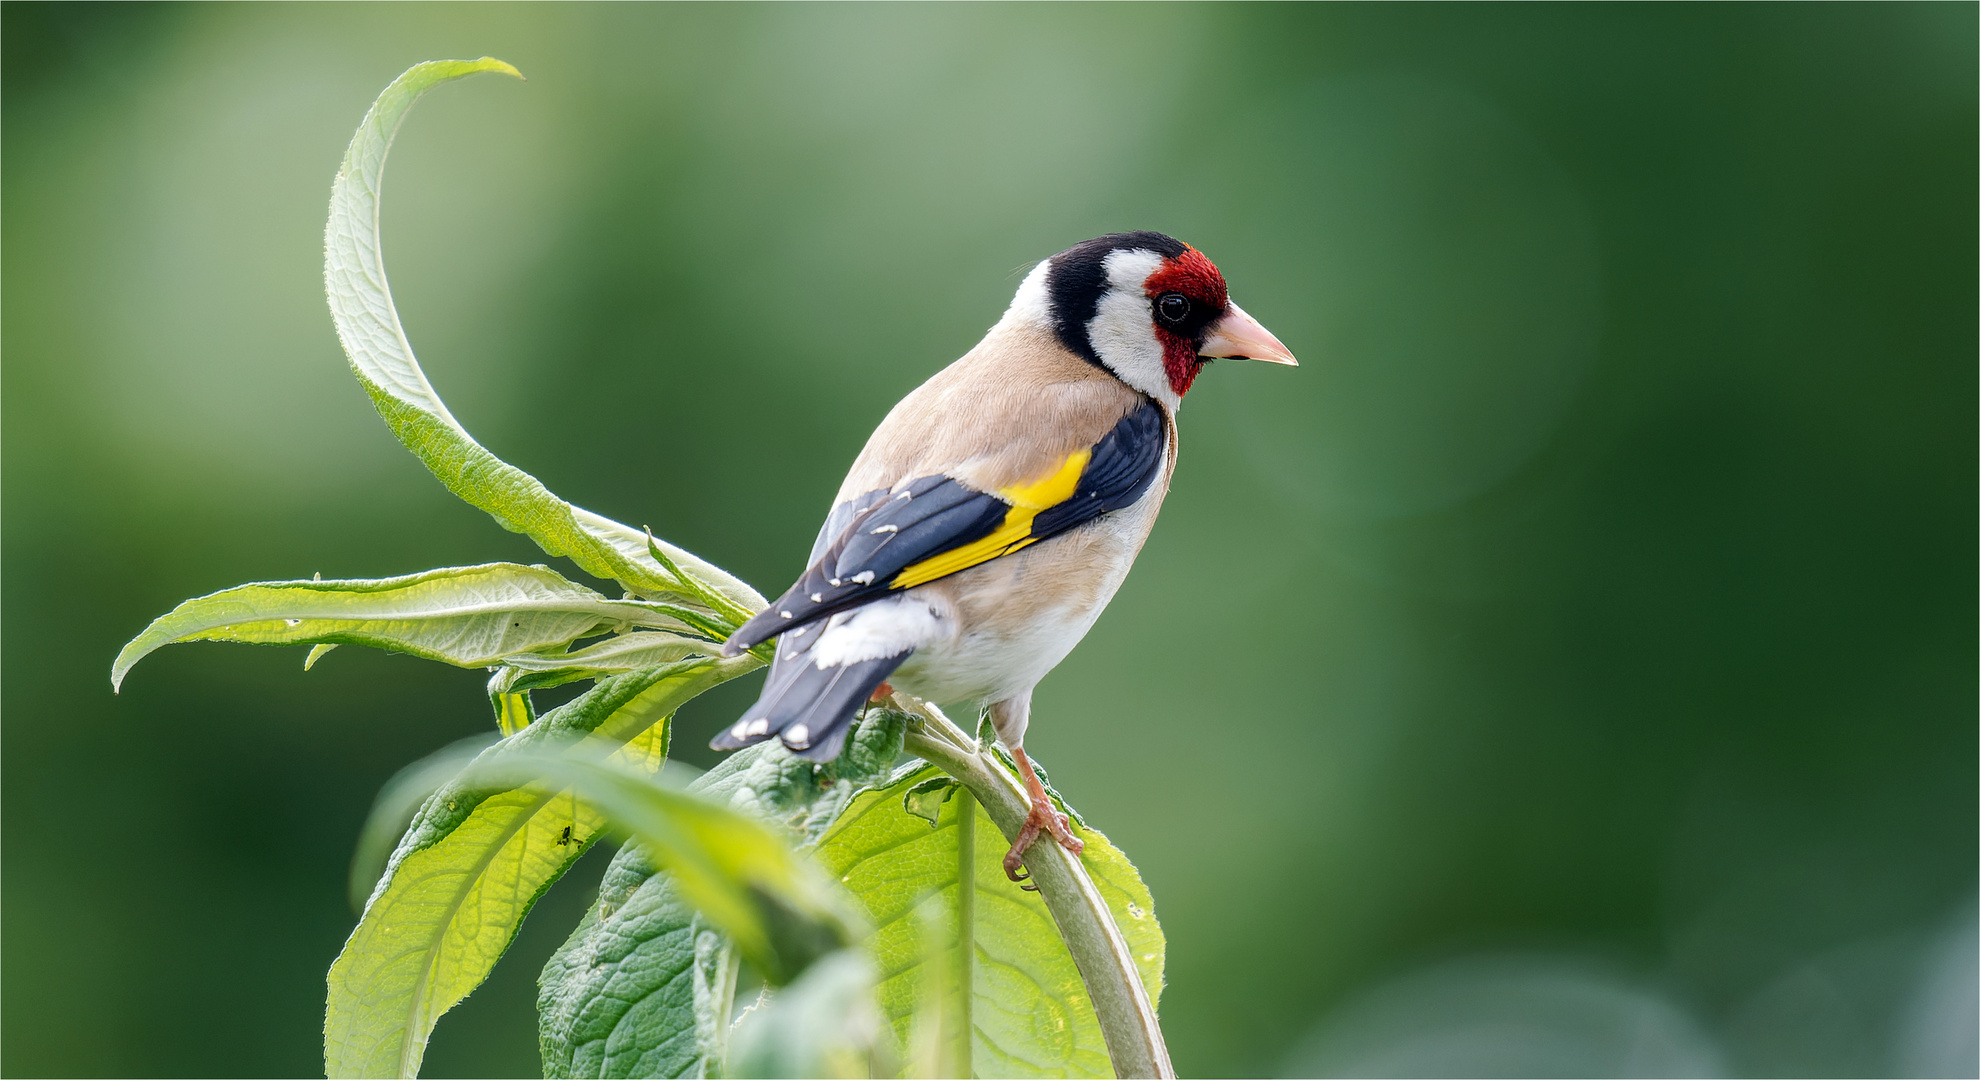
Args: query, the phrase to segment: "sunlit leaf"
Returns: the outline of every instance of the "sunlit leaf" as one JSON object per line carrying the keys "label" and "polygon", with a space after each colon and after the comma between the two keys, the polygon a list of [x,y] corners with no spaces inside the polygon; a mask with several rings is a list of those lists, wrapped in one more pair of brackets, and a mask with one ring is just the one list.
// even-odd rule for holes
{"label": "sunlit leaf", "polygon": [[[597,902],[542,972],[538,1005],[544,1074],[549,1077],[686,1076],[714,1075],[725,1057],[736,968],[722,937],[683,900],[669,875],[656,872],[638,846],[622,848],[606,871]],[[793,842],[809,842],[828,827],[862,784],[884,776],[900,750],[903,718],[878,711],[855,728],[840,759],[827,767],[798,759],[773,740],[738,751],[689,785],[688,789],[778,825]]]}
{"label": "sunlit leaf", "polygon": [[[1042,899],[1006,879],[1000,863],[1006,846],[996,827],[966,790],[949,786],[933,765],[905,769],[887,785],[859,793],[816,846],[816,857],[865,905],[876,930],[868,942],[882,971],[876,999],[896,1038],[907,1045],[917,1009],[924,1007],[927,951],[921,911],[928,896],[940,897],[951,954],[941,958],[943,969],[960,974],[972,991],[965,1007],[972,1036],[964,1063],[974,1076],[1113,1076],[1107,1047],[1080,976]],[[1101,833],[1075,822],[1074,830],[1086,843],[1083,862],[1131,948],[1151,1003],[1160,997],[1165,946],[1148,892],[1131,864]]]}
{"label": "sunlit leaf", "polygon": [[[434,61],[416,65],[393,82],[375,102],[352,139],[334,183],[325,239],[325,286],[336,327],[354,373],[396,436],[457,496],[494,516],[505,528],[528,535],[550,554],[568,557],[590,574],[619,581],[642,595],[670,593],[698,605],[694,590],[676,581],[648,554],[646,534],[560,500],[530,475],[500,460],[475,441],[454,419],[421,370],[399,320],[387,281],[380,238],[380,195],[385,161],[393,139],[413,104],[432,86],[477,73],[496,72],[521,77],[515,68],[499,60],[484,58],[472,61]],[[663,549],[677,565],[751,612],[763,608],[764,599],[743,582],[685,551],[663,544]]]}
{"label": "sunlit leaf", "polygon": [[[437,1018],[480,983],[509,944],[531,906],[597,836],[605,821],[570,793],[455,780],[429,798],[396,850],[357,927],[330,972],[325,1027],[325,1068],[329,1076],[414,1076]],[[610,678],[484,753],[480,763],[564,746],[587,735],[624,745],[618,755],[625,764],[657,771],[665,756],[667,725],[660,721],[701,691],[758,666],[752,657],[726,661],[697,660]]]}
{"label": "sunlit leaf", "polygon": [[278,645],[360,643],[466,667],[487,667],[511,655],[564,646],[579,638],[630,625],[685,630],[681,623],[649,603],[609,599],[544,567],[497,563],[435,570],[396,578],[339,581],[303,580],[246,584],[185,602],[152,623],[118,654],[111,676],[116,688],[136,661],[168,643],[208,640]]}

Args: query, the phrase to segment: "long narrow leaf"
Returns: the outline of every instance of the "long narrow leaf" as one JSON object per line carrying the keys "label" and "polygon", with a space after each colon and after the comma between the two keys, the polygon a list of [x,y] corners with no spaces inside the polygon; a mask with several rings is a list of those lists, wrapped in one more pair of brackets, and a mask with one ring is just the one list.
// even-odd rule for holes
{"label": "long narrow leaf", "polygon": [[[693,602],[694,590],[675,581],[647,554],[645,534],[560,500],[530,475],[506,463],[478,444],[453,418],[419,366],[398,317],[387,280],[380,237],[380,198],[384,166],[393,138],[415,102],[432,86],[477,73],[496,72],[521,77],[514,67],[490,57],[472,61],[432,61],[407,70],[381,94],[354,135],[334,183],[325,239],[325,286],[337,330],[355,375],[396,436],[457,496],[494,516],[506,528],[528,535],[550,554],[567,556],[588,573],[618,581],[644,596],[668,592]],[[750,611],[761,610],[765,600],[739,580],[683,550],[665,546],[672,561]]]}
{"label": "long narrow leaf", "polygon": [[[604,825],[603,818],[569,793],[456,781],[438,791],[415,818],[329,975],[325,1028],[325,1064],[329,1076],[415,1076],[434,1022],[485,978],[538,896],[579,857]],[[587,736],[626,744],[619,754],[626,764],[656,771],[664,759],[667,728],[662,720],[703,690],[758,666],[752,657],[725,661],[697,660],[611,678],[484,753],[482,762],[562,746]]]}
{"label": "long narrow leaf", "polygon": [[389,649],[466,667],[487,667],[510,655],[564,646],[579,638],[627,626],[686,629],[679,621],[640,601],[611,600],[544,567],[496,563],[373,580],[302,580],[246,584],[185,602],[158,619],[121,651],[111,671],[114,689],[140,658],[169,643],[205,640],[269,644],[360,644]]}

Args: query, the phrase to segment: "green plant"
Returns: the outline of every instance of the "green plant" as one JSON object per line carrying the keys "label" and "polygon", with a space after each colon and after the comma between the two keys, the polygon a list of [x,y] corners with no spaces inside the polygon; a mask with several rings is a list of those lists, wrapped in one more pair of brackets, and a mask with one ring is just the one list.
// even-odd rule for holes
{"label": "green plant", "polygon": [[[456,495],[624,594],[617,600],[544,567],[503,563],[442,569],[391,579],[252,583],[185,602],[150,625],[116,657],[113,686],[146,654],[168,643],[202,640],[312,645],[304,669],[339,644],[369,645],[492,672],[488,692],[500,740],[477,753],[454,746],[400,775],[381,796],[352,871],[364,914],[329,973],[324,1062],[329,1076],[416,1075],[433,1024],[486,978],[535,901],[602,835],[625,837],[590,911],[542,973],[539,1006],[544,1071],[550,1076],[847,1074],[1170,1075],[1155,1011],[1165,948],[1148,893],[1126,857],[1074,815],[1087,849],[1079,859],[1048,843],[1031,849],[1034,894],[1004,880],[998,843],[977,842],[984,827],[1014,836],[1027,806],[1008,759],[926,703],[898,695],[864,715],[840,759],[822,767],[790,757],[774,740],[739,752],[684,787],[662,773],[675,710],[701,692],[762,665],[766,649],[723,660],[716,646],[765,602],[750,586],[680,548],[564,501],[475,442],[451,415],[418,366],[393,307],[379,244],[379,187],[389,145],[412,104],[433,85],[481,72],[520,73],[487,58],[417,64],[382,93],[355,134],[334,184],[326,240],[325,289],[352,371],[397,437]],[[593,687],[539,717],[530,692],[583,679]],[[739,1020],[732,1018],[744,963],[769,987]],[[419,807],[381,868],[378,855],[414,803]]]}

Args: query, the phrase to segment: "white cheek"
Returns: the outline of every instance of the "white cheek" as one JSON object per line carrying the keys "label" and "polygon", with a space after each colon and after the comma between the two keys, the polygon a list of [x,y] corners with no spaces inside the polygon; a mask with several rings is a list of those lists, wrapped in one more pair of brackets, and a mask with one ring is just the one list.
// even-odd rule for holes
{"label": "white cheek", "polygon": [[1156,339],[1150,319],[1148,302],[1140,296],[1110,290],[1101,300],[1094,318],[1088,325],[1089,338],[1097,354],[1124,381],[1145,393],[1153,393],[1149,383],[1154,382],[1167,389],[1167,381],[1160,342]]}
{"label": "white cheek", "polygon": [[1026,276],[997,326],[1021,326],[1050,327],[1052,322],[1048,283],[1051,259],[1040,263]]}
{"label": "white cheek", "polygon": [[1098,304],[1095,316],[1088,324],[1089,338],[1096,353],[1123,382],[1174,409],[1180,403],[1169,382],[1160,341],[1156,338],[1143,283],[1161,267],[1161,256],[1145,249],[1114,251],[1104,261],[1111,287]]}

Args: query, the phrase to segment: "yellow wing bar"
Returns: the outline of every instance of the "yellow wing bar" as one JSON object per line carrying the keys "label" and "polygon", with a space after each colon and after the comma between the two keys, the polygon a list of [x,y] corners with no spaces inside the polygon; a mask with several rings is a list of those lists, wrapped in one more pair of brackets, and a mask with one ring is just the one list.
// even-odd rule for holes
{"label": "yellow wing bar", "polygon": [[1033,520],[1039,512],[1064,502],[1075,494],[1080,478],[1091,458],[1091,449],[1082,449],[1069,456],[1053,473],[1039,480],[996,490],[993,494],[1012,505],[999,527],[986,537],[905,567],[890,583],[892,589],[910,588],[949,575],[1020,549],[1037,541],[1031,534]]}

